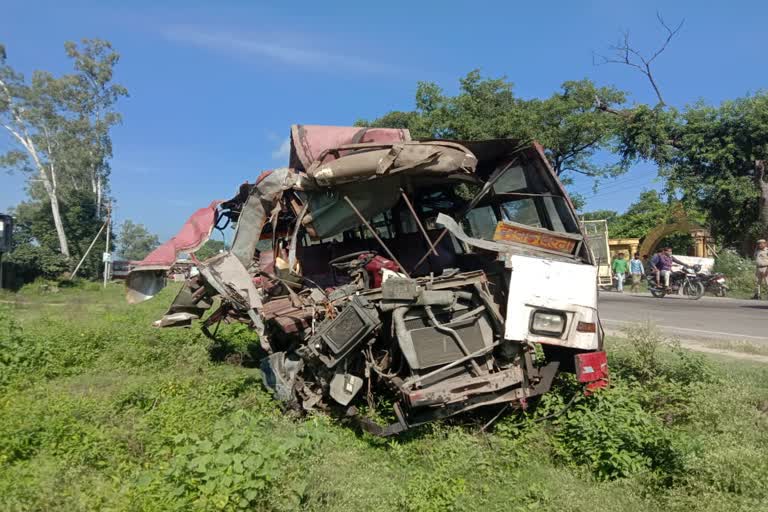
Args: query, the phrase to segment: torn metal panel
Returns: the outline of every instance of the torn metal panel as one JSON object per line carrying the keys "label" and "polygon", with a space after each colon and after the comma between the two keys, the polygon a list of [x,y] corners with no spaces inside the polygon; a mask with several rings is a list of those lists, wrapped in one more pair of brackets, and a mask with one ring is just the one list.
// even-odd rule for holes
{"label": "torn metal panel", "polygon": [[140,261],[131,262],[135,269],[144,270],[167,270],[175,263],[180,253],[194,253],[208,240],[215,224],[217,207],[222,201],[213,201],[209,206],[197,210],[186,222],[178,233],[168,241],[161,245]]}
{"label": "torn metal panel", "polygon": [[176,235],[168,241],[161,245],[140,261],[131,262],[132,268],[126,280],[126,296],[129,303],[137,303],[151,298],[165,286],[165,272],[169,271],[176,262],[179,255],[184,252],[193,253],[205,244],[209,238],[216,222],[216,210],[221,201],[213,201],[208,207],[197,210],[185,223]]}
{"label": "torn metal panel", "polygon": [[405,142],[411,140],[410,132],[406,129],[371,128],[367,127],[349,127],[302,125],[292,125],[291,130],[291,146],[290,167],[304,170],[309,168],[318,157],[329,149],[351,144],[368,143],[388,143]]}
{"label": "torn metal panel", "polygon": [[268,219],[267,214],[271,212],[282,193],[296,185],[299,179],[298,174],[291,168],[281,168],[272,171],[261,179],[254,185],[246,202],[239,216],[237,229],[232,244],[231,251],[247,269],[252,263],[257,244],[261,236],[263,227]]}
{"label": "torn metal panel", "polygon": [[477,159],[469,150],[458,144],[443,142],[415,142],[394,144],[383,149],[357,152],[329,161],[317,161],[307,170],[307,174],[316,180],[319,186],[328,187],[358,181],[367,181],[388,175],[393,175],[407,171],[408,176],[433,176],[444,177],[450,175],[463,175],[471,176],[477,164]]}
{"label": "torn metal panel", "polygon": [[365,217],[371,218],[393,207],[399,199],[400,180],[395,177],[388,177],[376,181],[376,194],[371,194],[370,184],[360,183],[348,184],[329,190],[321,190],[307,193],[304,197],[309,204],[308,210],[302,221],[303,225],[312,228],[316,238],[327,238],[359,225],[360,221],[354,212],[344,200],[345,196],[350,198]]}

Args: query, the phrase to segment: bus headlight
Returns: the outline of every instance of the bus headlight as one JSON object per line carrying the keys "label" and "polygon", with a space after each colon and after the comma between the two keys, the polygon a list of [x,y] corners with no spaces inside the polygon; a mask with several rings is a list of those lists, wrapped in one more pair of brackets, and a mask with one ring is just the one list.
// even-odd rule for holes
{"label": "bus headlight", "polygon": [[531,333],[557,337],[561,336],[565,329],[566,321],[566,317],[564,313],[558,312],[538,310],[533,312],[530,328]]}

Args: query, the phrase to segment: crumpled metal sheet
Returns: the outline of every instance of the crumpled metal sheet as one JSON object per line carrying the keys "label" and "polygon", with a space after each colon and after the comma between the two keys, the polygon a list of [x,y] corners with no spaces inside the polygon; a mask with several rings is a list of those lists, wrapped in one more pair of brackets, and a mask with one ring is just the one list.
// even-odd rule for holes
{"label": "crumpled metal sheet", "polygon": [[385,176],[407,171],[409,176],[422,175],[444,176],[456,174],[471,176],[477,165],[477,158],[466,148],[456,143],[436,142],[418,142],[396,143],[384,148],[360,152],[340,157],[332,161],[317,161],[307,170],[307,174],[316,180],[319,186],[327,187],[379,178]]}
{"label": "crumpled metal sheet", "polygon": [[232,245],[231,251],[247,269],[250,265],[253,259],[256,246],[260,238],[263,227],[267,220],[267,214],[279,200],[283,192],[295,186],[299,179],[299,175],[291,168],[280,168],[272,171],[266,176],[260,177],[253,189],[240,214]]}
{"label": "crumpled metal sheet", "polygon": [[349,184],[340,186],[331,193],[325,190],[314,191],[306,194],[305,200],[309,205],[308,209],[302,220],[303,225],[311,228],[315,235],[320,238],[329,237],[360,224],[359,218],[344,200],[346,195],[366,218],[372,218],[395,205],[400,198],[400,182],[397,178],[385,177],[376,182],[375,193],[371,193],[371,188],[369,184]]}
{"label": "crumpled metal sheet", "polygon": [[[326,150],[349,144],[366,143],[386,143],[405,142],[411,140],[410,132],[406,129],[324,126],[308,125],[291,125],[291,148],[290,167],[305,170],[309,168],[320,156]],[[334,155],[329,155],[328,160],[334,159]]]}
{"label": "crumpled metal sheet", "polygon": [[133,267],[126,280],[126,298],[129,303],[134,304],[150,299],[165,286],[165,277],[164,272],[170,269],[176,261],[179,254],[185,252],[192,253],[201,248],[210,237],[216,221],[216,210],[221,201],[217,200],[210,203],[208,207],[199,209],[193,213],[175,236],[161,245],[140,261],[131,262]]}
{"label": "crumpled metal sheet", "polygon": [[222,202],[217,200],[210,203],[207,207],[199,209],[193,213],[175,236],[161,245],[140,261],[130,262],[139,270],[168,270],[175,262],[178,255],[183,252],[192,253],[199,249],[208,239],[214,227],[217,207]]}

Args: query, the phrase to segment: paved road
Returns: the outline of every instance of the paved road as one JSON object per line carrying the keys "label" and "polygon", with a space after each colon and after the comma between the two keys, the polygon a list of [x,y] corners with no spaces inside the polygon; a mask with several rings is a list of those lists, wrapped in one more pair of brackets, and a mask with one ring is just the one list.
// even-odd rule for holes
{"label": "paved road", "polygon": [[656,299],[649,295],[620,294],[613,292],[600,292],[599,302],[600,314],[603,324],[607,331],[616,331],[628,324],[635,324],[650,320],[666,335],[686,340],[717,341],[745,341],[753,344],[768,345],[768,302],[704,297],[697,301],[675,296]]}

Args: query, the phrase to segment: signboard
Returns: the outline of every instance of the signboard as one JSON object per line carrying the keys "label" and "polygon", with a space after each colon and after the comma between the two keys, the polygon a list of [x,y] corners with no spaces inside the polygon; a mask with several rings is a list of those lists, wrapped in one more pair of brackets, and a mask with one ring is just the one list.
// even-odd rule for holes
{"label": "signboard", "polygon": [[112,254],[108,252],[103,252],[102,258],[102,262],[107,263],[112,261]]}
{"label": "signboard", "polygon": [[493,236],[493,240],[503,242],[511,242],[538,247],[568,254],[573,254],[577,243],[577,239],[546,231],[541,231],[534,228],[525,227],[519,224],[506,221],[500,221],[497,225]]}

